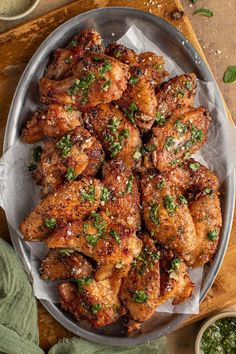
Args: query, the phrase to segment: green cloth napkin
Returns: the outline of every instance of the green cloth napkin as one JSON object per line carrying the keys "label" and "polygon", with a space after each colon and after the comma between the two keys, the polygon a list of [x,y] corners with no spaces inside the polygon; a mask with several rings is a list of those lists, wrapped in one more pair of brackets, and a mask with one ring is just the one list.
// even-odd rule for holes
{"label": "green cloth napkin", "polygon": [[[42,354],[45,352],[38,347],[39,339],[37,323],[37,307],[36,300],[33,293],[32,288],[24,271],[11,246],[5,242],[0,237],[0,353],[15,354]],[[102,345],[91,342],[78,338],[72,338],[70,339],[64,339],[60,341],[50,349],[49,354],[115,354],[120,353],[139,354],[143,353],[148,354],[162,354],[166,353],[166,342],[165,337],[152,342],[136,346],[124,348],[125,347],[114,347]]]}

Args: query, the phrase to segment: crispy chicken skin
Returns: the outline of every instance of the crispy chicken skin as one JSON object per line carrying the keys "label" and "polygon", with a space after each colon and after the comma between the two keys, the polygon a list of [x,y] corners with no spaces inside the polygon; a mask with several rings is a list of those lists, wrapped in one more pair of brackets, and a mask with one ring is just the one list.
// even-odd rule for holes
{"label": "crispy chicken skin", "polygon": [[42,195],[45,196],[59,188],[64,183],[67,181],[74,180],[80,177],[95,176],[104,159],[102,147],[98,140],[82,127],[78,127],[70,134],[64,136],[58,140],[48,141],[45,142],[44,146],[36,172],[33,175],[38,184],[43,186]]}
{"label": "crispy chicken skin", "polygon": [[185,301],[192,296],[195,287],[194,283],[190,279],[186,265],[183,260],[175,256],[171,250],[161,249],[160,266],[160,295],[158,301],[158,306],[160,305],[169,299],[172,299],[172,304],[175,305],[179,304]]}
{"label": "crispy chicken skin", "polygon": [[213,192],[209,194],[201,195],[195,200],[190,202],[189,207],[190,212],[194,221],[196,230],[197,238],[197,247],[192,253],[190,258],[189,265],[193,267],[197,267],[205,264],[212,258],[216,251],[217,247],[219,241],[220,229],[222,225],[222,218],[221,213],[220,202],[217,194]]}
{"label": "crispy chicken skin", "polygon": [[95,327],[102,327],[117,321],[122,313],[124,315],[124,309],[121,305],[118,296],[118,290],[112,279],[107,279],[97,282],[96,280],[89,278],[85,278],[78,281],[78,285],[69,282],[61,283],[58,287],[60,299],[60,303],[63,309],[70,312],[77,320],[85,319]]}
{"label": "crispy chicken skin", "polygon": [[134,228],[135,230],[139,230],[141,226],[140,207],[140,197],[139,193],[136,179],[129,168],[126,167],[122,160],[112,160],[103,165],[103,182],[104,186],[108,189],[109,196],[105,202],[101,203],[101,209],[108,213],[108,214],[112,219],[126,224],[130,227]]}
{"label": "crispy chicken skin", "polygon": [[31,119],[27,121],[26,125],[22,132],[21,138],[24,143],[31,144],[37,142],[41,140],[45,137],[59,137],[81,125],[81,119],[82,115],[80,111],[74,109],[70,106],[63,106],[56,104],[50,104],[45,111],[36,111]]}
{"label": "crispy chicken skin", "polygon": [[51,280],[49,281],[72,279],[79,279],[85,277],[89,277],[93,274],[94,270],[92,266],[89,262],[83,255],[79,253],[74,250],[68,249],[62,249],[58,250],[50,250],[48,254],[41,264],[40,271],[40,277],[44,280]]}
{"label": "crispy chicken skin", "polygon": [[128,48],[121,44],[115,42],[110,44],[109,44],[105,52],[107,55],[112,57],[119,61],[120,61],[125,64],[133,66],[134,65],[137,63],[138,56],[135,51],[131,50],[133,49]]}
{"label": "crispy chicken skin", "polygon": [[91,52],[87,51],[84,55],[83,59],[73,68],[73,76],[60,81],[50,80],[46,78],[42,78],[39,82],[41,101],[47,104],[52,102],[67,105],[72,105],[78,108],[77,109],[85,111],[101,103],[108,103],[121,97],[127,86],[127,81],[129,78],[129,67],[126,65],[112,58],[100,53]]}
{"label": "crispy chicken skin", "polygon": [[141,182],[141,193],[143,212],[143,216],[145,224],[153,238],[162,245],[173,250],[183,258],[186,262],[190,261],[189,257],[198,244],[197,241],[196,231],[192,217],[186,203],[182,201],[181,196],[173,185],[166,180],[160,174],[150,179],[149,177],[144,177]]}
{"label": "crispy chicken skin", "polygon": [[40,202],[26,218],[20,223],[20,230],[26,241],[38,241],[43,239],[49,235],[56,227],[60,228],[61,225],[77,220],[83,221],[89,214],[97,209],[99,205],[103,186],[100,181],[90,177],[91,178],[84,178],[78,181],[70,182],[64,185],[56,191],[48,196]]}
{"label": "crispy chicken skin", "polygon": [[157,56],[155,53],[151,52],[145,52],[138,55],[138,66],[142,71],[143,75],[150,80],[152,84],[156,85],[160,85],[163,80],[167,75],[168,77],[168,72],[164,70],[164,66],[165,62],[163,57],[161,56]]}
{"label": "crispy chicken skin", "polygon": [[124,115],[120,109],[110,104],[100,104],[84,115],[85,124],[89,131],[96,136],[102,144],[107,154],[112,158],[118,158],[124,161],[128,167],[133,168],[137,166],[138,162],[135,158],[135,154],[140,148],[142,144],[139,131]]}
{"label": "crispy chicken skin", "polygon": [[121,97],[117,102],[122,108],[127,116],[133,124],[137,124],[139,128],[145,130],[149,130],[152,126],[155,120],[156,110],[157,100],[156,102],[155,92],[154,88],[151,83],[150,80],[143,75],[142,70],[137,66],[130,68],[131,77],[126,90]]}
{"label": "crispy chicken skin", "polygon": [[46,73],[47,79],[60,80],[71,75],[73,66],[77,64],[79,60],[83,57],[85,50],[100,51],[104,51],[102,43],[102,39],[99,33],[92,29],[88,30],[84,30],[74,37],[72,39],[68,44],[66,48],[59,48],[54,51],[53,55],[53,59],[51,63],[48,67]]}
{"label": "crispy chicken skin", "polygon": [[148,148],[150,152],[153,164],[159,171],[164,171],[172,169],[184,160],[190,157],[194,153],[201,148],[202,145],[206,142],[208,130],[211,118],[208,113],[203,107],[193,108],[187,107],[189,108],[181,108],[174,111],[166,124],[162,127],[157,127],[153,128],[153,135],[148,144]]}
{"label": "crispy chicken skin", "polygon": [[157,306],[160,293],[160,275],[159,262],[160,252],[157,250],[153,241],[147,234],[142,234],[143,247],[141,253],[133,262],[127,277],[123,280],[119,296],[129,315],[128,328],[128,332],[132,332],[140,327],[141,323],[149,319],[155,311]]}
{"label": "crispy chicken skin", "polygon": [[162,85],[157,88],[156,96],[157,102],[157,124],[160,126],[164,124],[166,118],[171,115],[173,111],[174,111],[178,108],[183,107],[194,106],[194,99],[196,91],[196,76],[193,72],[189,74],[184,74],[173,78],[168,81],[163,83]]}
{"label": "crispy chicken skin", "polygon": [[134,257],[137,257],[140,252],[142,245],[142,241],[138,238],[137,238],[134,230],[122,224],[111,220],[103,211],[98,213],[92,213],[90,218],[84,221],[84,223],[78,222],[72,223],[56,231],[50,235],[46,241],[49,248],[70,248],[75,249],[92,258],[96,261],[98,265],[95,278],[98,281],[105,279],[110,276],[114,269],[123,267],[128,268]]}

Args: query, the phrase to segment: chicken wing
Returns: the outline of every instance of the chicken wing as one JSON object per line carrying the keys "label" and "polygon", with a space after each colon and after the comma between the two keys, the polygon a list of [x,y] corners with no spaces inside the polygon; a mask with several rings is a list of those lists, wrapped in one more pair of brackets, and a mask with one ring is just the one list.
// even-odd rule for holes
{"label": "chicken wing", "polygon": [[126,88],[129,77],[129,67],[126,65],[112,58],[100,53],[90,52],[89,51],[84,54],[83,60],[79,61],[73,72],[73,76],[60,81],[50,80],[47,78],[42,78],[39,82],[40,93],[42,102],[47,103],[58,103],[64,105],[71,105],[77,107],[77,109],[85,111],[101,103],[107,103],[119,99]]}
{"label": "chicken wing", "polygon": [[93,274],[94,270],[92,266],[86,258],[81,254],[71,249],[66,249],[54,250],[50,250],[46,258],[42,261],[40,269],[40,275],[43,280],[50,280],[50,281],[71,279],[78,279],[86,277],[90,277]]}
{"label": "chicken wing", "polygon": [[156,108],[157,103],[155,94],[155,90],[150,81],[150,80],[143,75],[142,70],[137,66],[130,68],[131,77],[126,90],[121,97],[117,102],[122,108],[127,116],[133,124],[137,124],[141,129],[145,130],[149,130],[152,126],[155,120]]}
{"label": "chicken wing", "polygon": [[133,66],[134,65],[137,63],[138,56],[135,52],[135,51],[129,48],[128,48],[121,44],[117,43],[114,42],[114,43],[109,44],[105,52],[107,55],[112,57],[119,61],[120,61],[125,64]]}
{"label": "chicken wing", "polygon": [[78,181],[69,182],[42,200],[24,220],[20,223],[20,230],[26,241],[37,241],[46,238],[56,227],[60,228],[61,225],[77,220],[82,220],[99,207],[103,185],[100,181],[92,178],[84,178]]}
{"label": "chicken wing", "polygon": [[166,71],[164,69],[165,62],[163,57],[161,56],[157,56],[155,53],[151,52],[145,52],[138,55],[138,66],[141,70],[144,76],[150,80],[153,85],[160,85],[164,78],[170,74]]}
{"label": "chicken wing", "polygon": [[172,304],[175,305],[179,304],[185,301],[192,296],[195,286],[190,277],[186,265],[183,260],[175,256],[171,250],[162,249],[160,255],[161,253],[160,262],[160,295],[158,301],[158,306],[165,302],[169,299],[172,299]]}
{"label": "chicken wing", "polygon": [[87,50],[103,52],[104,50],[102,43],[102,39],[99,33],[92,29],[88,30],[83,30],[70,41],[66,48],[59,48],[54,51],[53,55],[53,59],[46,71],[46,76],[48,79],[59,80],[69,76],[72,74],[72,67],[77,64],[79,60],[83,57],[84,53]]}
{"label": "chicken wing", "polygon": [[78,177],[95,176],[104,159],[104,156],[101,144],[88,131],[81,127],[77,127],[71,134],[64,135],[60,140],[49,141],[45,142],[44,146],[36,172],[33,175],[38,184],[43,186],[42,195],[45,196],[59,188],[64,182],[77,179]]}
{"label": "chicken wing", "polygon": [[183,107],[194,106],[194,98],[196,91],[196,76],[193,72],[189,74],[184,74],[173,78],[168,81],[163,83],[162,85],[157,88],[156,96],[157,102],[157,107],[156,122],[158,126],[164,125],[167,117],[171,115],[173,111],[174,111],[178,108]]}
{"label": "chicken wing", "polygon": [[136,179],[129,169],[127,168],[121,160],[113,160],[103,165],[103,183],[107,190],[107,197],[104,201],[101,206],[101,210],[104,210],[112,219],[126,224],[136,230],[139,230],[141,226],[140,207],[140,198],[137,184]]}
{"label": "chicken wing", "polygon": [[86,126],[91,133],[97,136],[97,137],[102,144],[109,157],[122,159],[128,167],[133,168],[139,164],[139,160],[136,156],[142,144],[138,128],[128,121],[120,109],[110,104],[100,104],[84,115],[84,119]]}
{"label": "chicken wing", "polygon": [[118,222],[115,222],[109,218],[107,216],[103,211],[99,213],[92,213],[90,218],[83,223],[79,222],[72,223],[56,231],[50,235],[46,241],[49,248],[70,248],[75,249],[89,257],[93,258],[98,264],[97,270],[94,278],[98,281],[105,279],[111,275],[112,271],[118,268],[128,268],[134,257],[137,257],[140,252],[142,245],[142,241],[136,237],[135,231]]}
{"label": "chicken wing", "polygon": [[195,225],[197,237],[197,246],[191,254],[189,265],[193,267],[197,267],[205,264],[212,258],[216,251],[218,245],[220,233],[220,229],[222,225],[222,218],[221,213],[220,202],[217,194],[213,192],[201,195],[195,200],[189,203],[189,209],[193,219]]}
{"label": "chicken wing", "polygon": [[31,119],[27,121],[26,125],[22,132],[21,138],[24,143],[32,144],[41,140],[45,137],[56,137],[63,136],[64,134],[73,130],[77,127],[82,125],[81,120],[82,114],[79,110],[74,110],[72,106],[63,106],[56,104],[52,104],[44,111],[36,111]]}
{"label": "chicken wing", "polygon": [[85,319],[95,327],[101,327],[117,321],[122,313],[124,315],[124,309],[121,305],[118,296],[118,292],[117,288],[113,286],[113,281],[110,279],[106,279],[98,282],[91,278],[85,277],[77,281],[78,285],[67,282],[63,283],[58,286],[60,299],[60,303],[63,309],[70,312],[77,320],[81,320]]}
{"label": "chicken wing", "polygon": [[162,175],[157,175],[150,179],[149,177],[144,177],[141,182],[142,204],[144,221],[152,237],[158,241],[162,245],[173,250],[183,258],[187,262],[189,262],[191,253],[196,249],[198,243],[194,223],[187,205],[173,185],[164,179]]}
{"label": "chicken wing", "polygon": [[172,169],[179,164],[190,157],[194,153],[201,148],[202,145],[206,142],[208,130],[211,118],[208,113],[203,107],[193,108],[187,107],[189,108],[181,108],[174,111],[166,124],[162,127],[157,127],[153,128],[153,135],[146,148],[151,152],[149,154],[151,157],[154,167],[161,171],[164,171]]}
{"label": "chicken wing", "polygon": [[142,234],[143,247],[141,253],[133,262],[127,277],[123,280],[119,296],[123,304],[128,311],[129,317],[128,328],[129,334],[141,326],[141,323],[149,319],[155,311],[157,306],[160,293],[160,276],[159,261],[160,253],[156,248],[154,243],[147,234]]}

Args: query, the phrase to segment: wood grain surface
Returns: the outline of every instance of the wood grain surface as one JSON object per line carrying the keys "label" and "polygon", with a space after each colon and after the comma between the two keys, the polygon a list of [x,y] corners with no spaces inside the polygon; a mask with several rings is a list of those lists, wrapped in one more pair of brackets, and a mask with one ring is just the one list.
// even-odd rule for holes
{"label": "wood grain surface", "polygon": [[[181,3],[177,0],[157,0],[149,1],[105,0],[81,0],[70,4],[60,9],[56,10],[30,22],[4,33],[0,34],[0,51],[1,55],[0,68],[0,142],[2,147],[4,132],[7,116],[12,98],[18,81],[26,65],[33,54],[38,47],[47,36],[53,30],[68,19],[78,14],[95,8],[107,6],[126,6],[135,7],[162,17],[176,26],[191,42],[204,58],[204,54],[191,26],[188,17],[184,15],[178,20],[173,20],[172,13],[178,10],[183,11]],[[236,267],[235,247],[236,235],[236,217],[235,219],[228,250],[219,274],[216,280],[203,303],[201,305],[201,310],[199,315],[192,316],[186,323],[190,323],[197,320],[234,303],[236,298],[236,273],[233,271]],[[39,303],[39,322],[40,344],[43,349],[47,349],[52,345],[57,342],[59,338],[68,337],[72,335],[55,321]],[[5,240],[10,241],[10,240],[4,213],[1,209],[0,216],[0,231],[1,235]]]}

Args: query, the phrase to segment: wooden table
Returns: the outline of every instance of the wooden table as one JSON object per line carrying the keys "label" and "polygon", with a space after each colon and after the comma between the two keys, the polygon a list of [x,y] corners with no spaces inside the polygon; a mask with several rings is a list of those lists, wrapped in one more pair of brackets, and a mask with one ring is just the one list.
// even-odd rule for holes
{"label": "wooden table", "polygon": [[[171,19],[170,13],[174,10],[182,8],[179,0],[137,1],[129,0],[81,0],[49,15],[40,20],[36,20],[17,29],[0,35],[0,49],[5,54],[0,63],[0,106],[1,110],[0,131],[0,142],[2,142],[7,113],[16,84],[27,62],[38,45],[58,24],[79,13],[96,7],[120,5],[137,7],[161,16],[174,24],[186,35],[203,57],[204,55],[186,15],[179,21]],[[186,12],[190,14],[192,20],[196,27],[196,33],[202,36],[206,54],[211,64],[211,68],[216,77],[223,92],[232,111],[236,111],[236,100],[232,99],[234,85],[224,85],[221,79],[226,66],[233,64],[233,60],[227,62],[225,57],[227,48],[228,58],[235,53],[235,48],[228,45],[227,37],[221,40],[218,34],[219,28],[223,27],[224,19],[219,14],[219,9],[214,0],[208,0],[207,6],[214,8],[215,18],[207,19],[200,17],[192,17],[193,8],[186,6],[189,2],[183,1]],[[236,218],[226,257],[220,272],[215,282],[201,306],[201,313],[197,316],[192,316],[189,322],[205,317],[211,313],[236,302],[236,276],[229,271],[236,268],[235,246],[236,234]],[[39,326],[41,345],[44,349],[48,348],[60,338],[72,335],[56,322],[39,303]],[[173,353],[187,354],[193,352],[193,343],[197,325],[192,325],[168,336],[169,346],[168,354]],[[57,0],[49,6],[47,0],[42,0],[37,12],[38,16],[44,13],[46,4],[46,10],[50,10],[55,5],[68,3],[72,1]],[[9,236],[3,210],[0,214],[1,221],[0,228],[1,237],[9,241]],[[232,14],[236,8],[236,4],[232,2],[231,12],[227,10],[229,6],[224,8],[230,13],[227,17],[227,24],[233,21]],[[0,23],[0,32],[6,30],[13,23]],[[211,33],[208,40],[206,32]],[[222,53],[215,53],[218,48]],[[181,339],[179,339],[179,331],[181,331]],[[236,29],[231,28],[231,34]],[[214,44],[216,37],[218,42]],[[181,349],[184,343],[184,351]]]}

